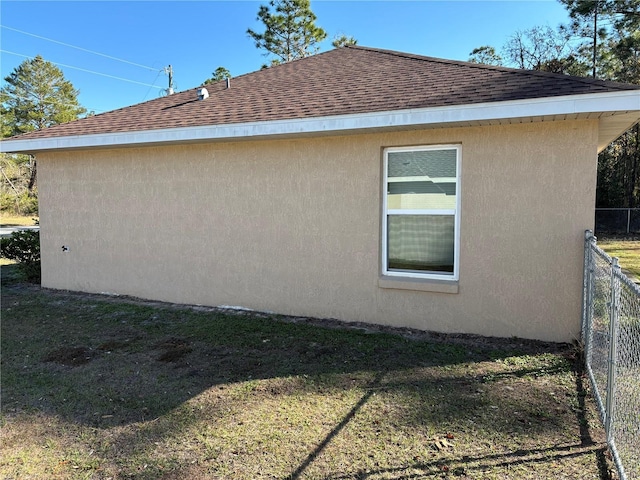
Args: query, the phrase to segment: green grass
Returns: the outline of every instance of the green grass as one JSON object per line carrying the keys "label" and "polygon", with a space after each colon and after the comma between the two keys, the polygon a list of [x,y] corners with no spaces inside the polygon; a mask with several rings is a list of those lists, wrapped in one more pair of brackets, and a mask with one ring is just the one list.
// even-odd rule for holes
{"label": "green grass", "polygon": [[269,315],[229,313],[200,307],[175,306],[135,300],[45,290],[19,282],[12,266],[2,266],[2,447],[0,478],[113,479],[362,479],[457,478],[478,479],[605,478],[610,464],[605,455],[602,430],[571,347],[522,341],[451,337],[451,344],[415,335],[410,339],[388,330],[336,328],[335,322],[289,319]]}
{"label": "green grass", "polygon": [[640,279],[640,240],[603,239],[598,241],[598,245],[612,257],[618,257],[621,268],[622,268],[638,279]]}

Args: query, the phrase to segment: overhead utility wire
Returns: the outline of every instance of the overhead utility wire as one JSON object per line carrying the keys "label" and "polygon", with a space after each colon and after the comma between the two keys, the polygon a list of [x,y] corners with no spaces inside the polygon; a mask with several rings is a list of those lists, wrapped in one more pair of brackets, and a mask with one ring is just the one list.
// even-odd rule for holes
{"label": "overhead utility wire", "polygon": [[158,71],[158,68],[155,68],[140,64],[108,55],[73,45],[62,42],[27,32],[3,25],[0,25],[0,27],[26,35],[41,39],[86,52],[104,57],[109,59],[118,61],[150,70],[154,71]]}
{"label": "overhead utility wire", "polygon": [[[55,62],[49,62],[56,65],[77,70],[110,78],[141,85],[159,89],[162,89],[162,87],[128,79],[107,74],[93,71],[61,63]],[[0,52],[6,53],[12,55],[19,56],[25,58],[32,59],[33,57],[26,55],[13,52],[2,49],[0,49]]]}
{"label": "overhead utility wire", "polygon": [[[151,91],[151,86],[147,91],[142,101],[145,101],[147,97]],[[159,71],[156,77],[153,82],[154,85],[160,75],[161,73],[162,75],[163,71]]]}

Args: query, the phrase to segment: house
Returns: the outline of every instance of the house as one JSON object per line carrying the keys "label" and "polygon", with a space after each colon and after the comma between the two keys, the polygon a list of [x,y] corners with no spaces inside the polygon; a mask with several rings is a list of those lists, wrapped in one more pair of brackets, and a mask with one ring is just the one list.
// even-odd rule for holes
{"label": "house", "polygon": [[640,86],[473,64],[357,46],[348,46],[231,79],[143,103],[4,140],[1,151],[33,153],[38,159],[43,287],[90,292],[108,292],[177,303],[240,306],[264,311],[416,328],[426,330],[565,341],[579,336],[582,299],[583,235],[594,223],[597,153],[640,118]]}

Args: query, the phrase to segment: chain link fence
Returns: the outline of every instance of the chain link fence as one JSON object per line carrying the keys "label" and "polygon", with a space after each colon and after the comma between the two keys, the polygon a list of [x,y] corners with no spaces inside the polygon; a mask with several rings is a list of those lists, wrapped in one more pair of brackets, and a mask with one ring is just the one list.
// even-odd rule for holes
{"label": "chain link fence", "polygon": [[585,237],[585,257],[582,338],[585,350],[586,369],[605,429],[609,446],[621,479],[625,480],[640,479],[640,288],[621,272],[617,259],[611,257],[598,247],[593,232],[587,231]]}
{"label": "chain link fence", "polygon": [[595,232],[597,235],[608,234],[640,234],[640,208],[595,208]]}

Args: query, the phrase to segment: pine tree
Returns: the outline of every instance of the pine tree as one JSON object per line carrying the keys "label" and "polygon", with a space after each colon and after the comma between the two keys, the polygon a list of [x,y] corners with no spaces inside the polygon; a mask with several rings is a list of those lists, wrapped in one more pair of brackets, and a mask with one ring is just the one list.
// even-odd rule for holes
{"label": "pine tree", "polygon": [[[79,103],[77,98],[79,91],[74,88],[70,81],[66,80],[61,70],[38,55],[32,59],[26,60],[16,67],[12,73],[4,79],[5,83],[0,90],[0,115],[2,119],[2,136],[6,137],[21,134],[77,119],[87,111]],[[29,178],[27,184],[27,188],[30,193],[33,189],[36,181],[36,163],[34,157],[30,157],[28,162],[29,166]]]}
{"label": "pine tree", "polygon": [[220,66],[212,73],[212,77],[208,79],[203,82],[203,86],[205,84],[213,83],[230,78],[231,78],[231,73],[224,67]]}
{"label": "pine tree", "polygon": [[334,48],[338,48],[350,45],[357,45],[357,40],[352,36],[348,36],[344,34],[342,34],[334,37],[333,42],[332,40],[332,45]]}
{"label": "pine tree", "polygon": [[253,39],[257,48],[266,50],[265,55],[273,55],[272,64],[282,63],[309,56],[317,52],[319,43],[327,37],[326,31],[314,24],[317,18],[311,10],[309,0],[271,0],[268,5],[261,5],[256,18],[261,21],[265,27],[264,33],[258,33],[251,29],[247,29],[247,34]]}
{"label": "pine tree", "polygon": [[476,48],[470,52],[468,61],[473,63],[498,66],[503,65],[503,60],[501,56],[497,53],[494,47],[487,45],[486,45]]}
{"label": "pine tree", "polygon": [[7,130],[10,135],[14,135],[44,128],[76,119],[87,111],[78,102],[77,97],[79,93],[65,77],[60,69],[53,64],[44,60],[40,55],[35,58],[23,61],[5,80],[6,84],[0,89],[3,113],[12,118],[12,125]]}

